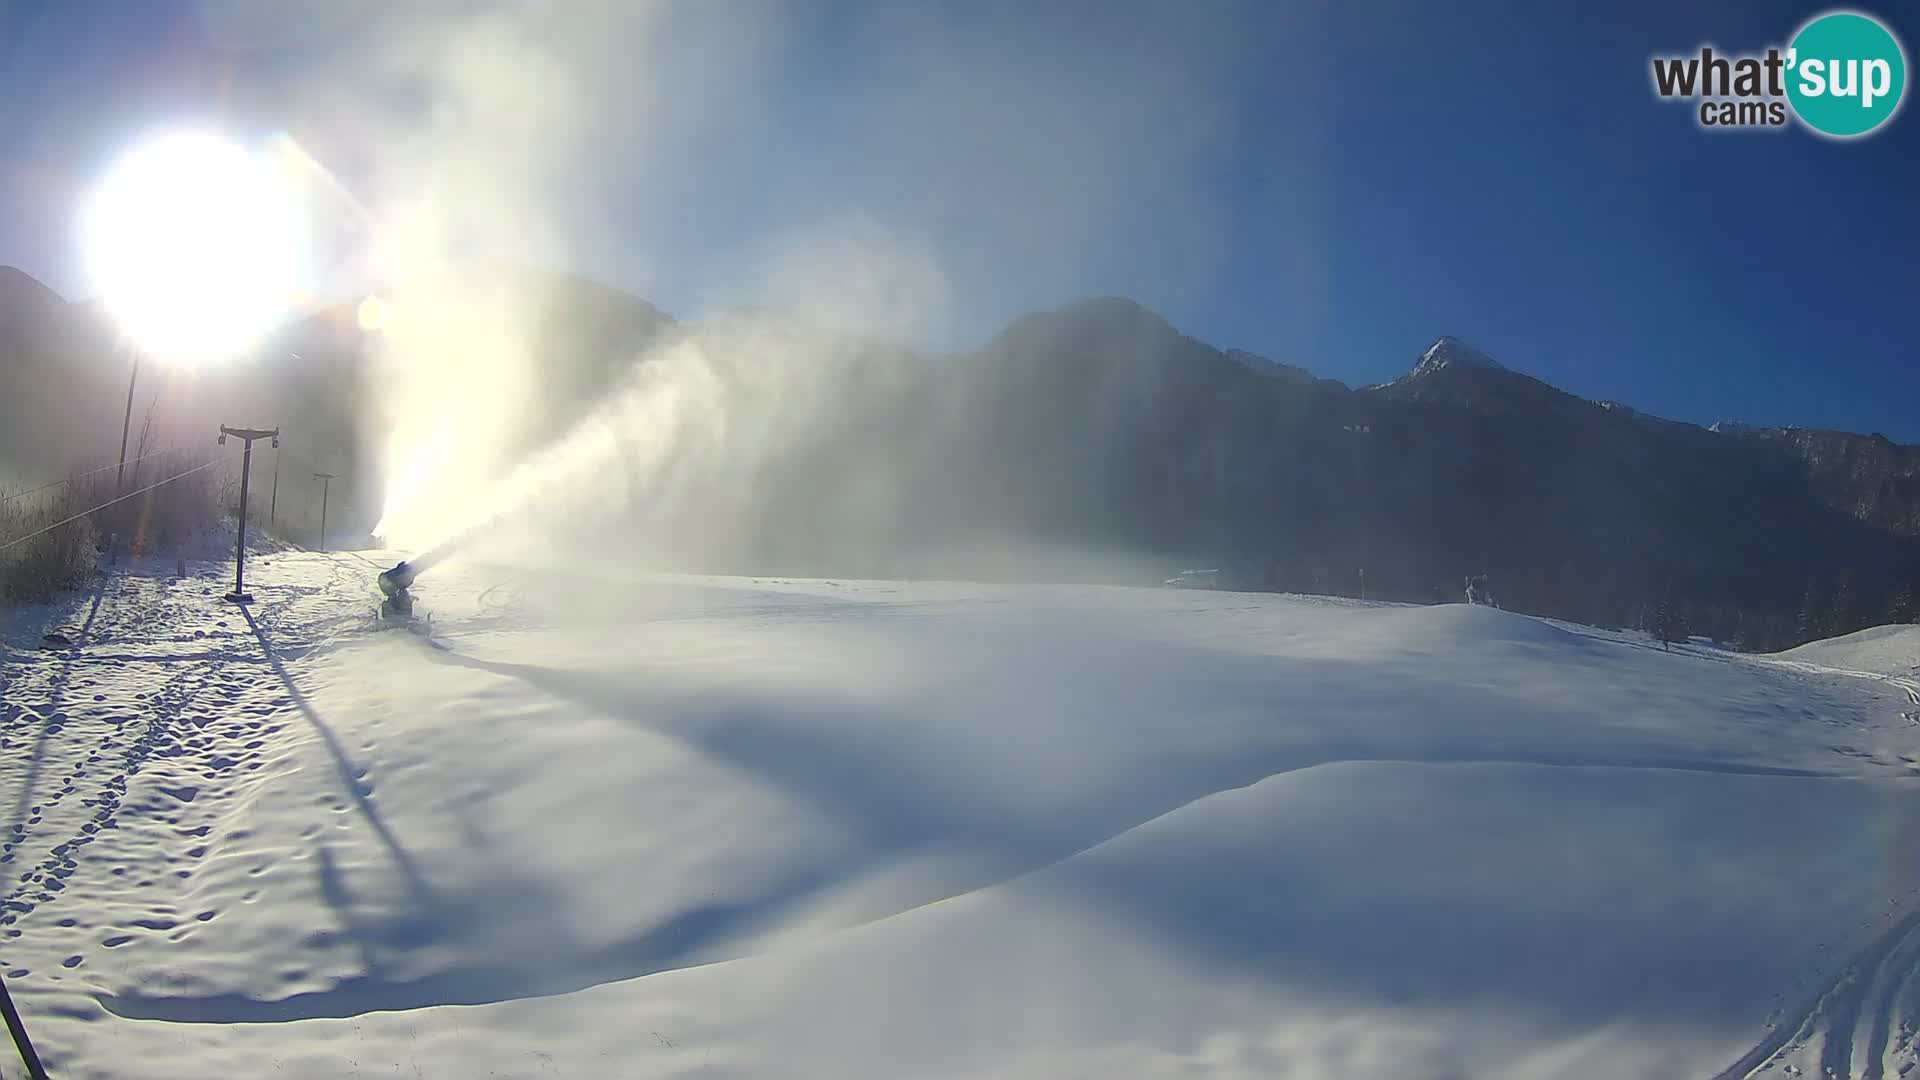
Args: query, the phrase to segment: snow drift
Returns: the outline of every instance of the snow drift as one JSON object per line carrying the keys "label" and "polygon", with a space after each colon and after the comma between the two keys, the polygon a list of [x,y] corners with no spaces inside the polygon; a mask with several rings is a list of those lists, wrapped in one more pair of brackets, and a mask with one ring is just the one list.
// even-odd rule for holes
{"label": "snow drift", "polygon": [[374,571],[398,557],[277,553],[249,573],[263,602],[247,614],[218,604],[213,581],[114,577],[74,611],[75,649],[35,651],[24,626],[7,653],[0,782],[14,800],[0,964],[58,1076],[751,1076],[1716,1076],[1787,1066],[1864,1074],[1912,1062],[1919,883],[1904,840],[1920,828],[1920,740],[1898,685],[1796,660],[1736,657],[1462,605],[1416,608],[1284,596],[1157,590],[654,577],[448,562],[418,588],[434,636],[366,633]]}

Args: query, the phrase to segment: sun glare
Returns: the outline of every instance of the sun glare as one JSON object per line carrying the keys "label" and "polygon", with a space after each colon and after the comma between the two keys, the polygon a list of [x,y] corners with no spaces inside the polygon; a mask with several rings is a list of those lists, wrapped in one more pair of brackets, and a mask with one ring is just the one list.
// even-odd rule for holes
{"label": "sun glare", "polygon": [[376,333],[385,330],[388,324],[388,311],[386,303],[377,295],[370,295],[361,301],[356,310],[356,320],[361,329],[371,333]]}
{"label": "sun glare", "polygon": [[297,186],[272,158],[206,132],[182,132],[161,136],[132,149],[116,162],[82,210],[81,235],[87,271],[121,329],[143,350],[168,359],[191,362],[227,356],[243,350],[268,331],[307,288],[306,224]]}

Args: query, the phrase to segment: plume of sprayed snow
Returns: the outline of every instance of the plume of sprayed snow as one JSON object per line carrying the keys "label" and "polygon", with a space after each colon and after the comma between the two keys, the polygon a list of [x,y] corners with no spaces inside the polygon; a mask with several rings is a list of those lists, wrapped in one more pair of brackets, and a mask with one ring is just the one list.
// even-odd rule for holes
{"label": "plume of sprayed snow", "polygon": [[785,495],[821,512],[880,525],[893,485],[882,481],[863,503],[857,478],[836,475],[834,498],[784,490],[775,470],[785,456],[812,447],[811,434],[843,422],[853,410],[848,393],[883,402],[907,369],[880,365],[853,379],[852,358],[885,349],[776,314],[750,313],[731,316],[674,334],[634,363],[600,401],[559,436],[487,485],[485,499],[429,484],[391,512],[385,532],[404,546],[430,547],[419,559],[423,568],[478,539],[510,538],[569,524],[601,525],[617,520],[624,548],[675,562],[715,555],[766,524],[765,506]]}
{"label": "plume of sprayed snow", "polygon": [[[692,341],[681,341],[631,371],[624,385],[558,440],[507,472],[482,501],[461,490],[421,486],[401,494],[381,526],[383,535],[406,541],[431,539],[431,548],[415,561],[424,570],[490,527],[534,513],[545,519],[573,517],[591,509],[606,513],[647,492],[673,453],[706,444],[724,443],[730,411],[722,404],[723,383],[699,346]],[[618,481],[613,487],[598,480],[610,471]]]}
{"label": "plume of sprayed snow", "polygon": [[[809,12],[781,5],[677,4],[652,0],[310,5],[224,0],[206,6],[217,40],[274,56],[256,91],[279,102],[291,132],[360,204],[349,242],[358,275],[389,290],[365,406],[387,493],[379,532],[398,545],[431,546],[508,517],[553,522],[622,505],[699,516],[679,530],[709,540],[756,519],[747,503],[770,494],[756,479],[811,427],[843,423],[849,360],[810,334],[686,335],[636,366],[574,430],[549,441],[542,411],[553,374],[582,360],[542,351],[556,278],[519,272],[540,266],[574,268],[687,311],[776,306],[811,324],[926,345],[977,337],[1006,315],[1071,292],[1112,291],[1100,271],[1122,260],[1154,266],[1152,281],[1205,290],[1226,224],[1206,177],[1228,143],[1230,118],[1218,95],[1248,58],[1231,4],[1201,16],[1120,4],[1093,14],[1016,6],[954,12],[886,7],[796,28]],[[878,462],[835,493],[839,513],[875,512],[902,477]],[[829,40],[829,74],[797,86],[786,47]]]}
{"label": "plume of sprayed snow", "polygon": [[930,237],[922,231],[891,227],[867,212],[848,212],[826,221],[787,231],[768,245],[757,272],[760,294],[775,308],[795,312],[847,333],[910,341],[946,331],[952,320],[953,285]]}

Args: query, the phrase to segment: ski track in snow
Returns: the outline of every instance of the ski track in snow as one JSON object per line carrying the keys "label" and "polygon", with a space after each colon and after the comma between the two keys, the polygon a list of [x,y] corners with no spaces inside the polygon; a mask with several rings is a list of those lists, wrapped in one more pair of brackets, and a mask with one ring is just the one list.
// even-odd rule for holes
{"label": "ski track in snow", "polygon": [[[1839,974],[1819,990],[1809,1004],[1793,1014],[1770,1018],[1771,1033],[1715,1080],[1744,1080],[1770,1073],[1879,1080],[1890,1072],[1905,1077],[1919,1062],[1913,1047],[1917,1016],[1911,996],[1920,975],[1920,910],[1902,916],[1866,949],[1848,959]],[[1891,906],[1882,918],[1891,919],[1899,912]]]}
{"label": "ski track in snow", "polygon": [[[1838,975],[1821,987],[1808,1003],[1790,1016],[1783,1014],[1770,1020],[1771,1033],[1714,1080],[1742,1080],[1776,1072],[1782,1075],[1879,1080],[1890,1074],[1905,1077],[1920,1064],[1913,1042],[1920,1023],[1920,1004],[1912,996],[1920,986],[1920,908],[1902,915],[1892,900],[1881,920],[1894,922],[1867,947],[1847,960]],[[1912,677],[1834,667],[1778,657],[1756,656],[1750,662],[1809,675],[1859,679],[1884,683],[1902,692],[1914,710],[1899,714],[1909,725],[1920,723],[1920,683]]]}
{"label": "ski track in snow", "polygon": [[[0,968],[12,979],[87,979],[89,962],[148,935],[179,945],[224,912],[193,903],[193,877],[212,857],[259,858],[245,851],[247,806],[292,750],[318,741],[337,773],[334,795],[315,807],[303,837],[339,827],[348,814],[373,836],[403,878],[418,912],[456,917],[383,819],[369,773],[309,703],[297,664],[324,656],[352,635],[378,597],[366,578],[381,565],[351,552],[328,560],[323,583],[275,585],[250,612],[231,607],[217,625],[184,637],[178,629],[219,611],[204,578],[178,583],[130,575],[111,576],[84,600],[81,626],[71,648],[10,655],[0,719],[0,789],[12,802],[1,849]],[[573,957],[564,974],[466,963],[413,979],[391,974],[370,952],[361,972],[332,979],[328,988],[265,999],[246,993],[150,993],[104,982],[88,983],[108,1011],[132,1019],[240,1023],[286,1021],[544,996],[721,959],[684,946],[718,933],[741,913],[716,903],[640,936]],[[1920,1008],[1920,907],[1888,901],[1883,930],[1792,1012],[1769,1017],[1769,1032],[1717,1080],[1808,1070],[1826,1077],[1907,1075]],[[1506,763],[1804,778],[1858,773],[1667,754],[1531,750],[1463,737],[1393,757],[1365,742],[1329,743],[1284,769],[1246,776],[1246,782],[1334,763]],[[1903,693],[1914,710],[1899,715],[1920,724],[1920,681],[1776,658],[1701,656],[1809,678],[1877,680]],[[67,954],[57,972],[14,965],[11,946],[30,931],[37,955]],[[135,889],[98,889],[85,904],[71,900],[72,884],[82,874],[134,880]],[[1920,757],[1884,762],[1847,744],[1834,747],[1845,760],[1920,774]],[[370,937],[431,933],[395,924],[367,931]],[[949,893],[876,914],[882,918],[961,895]],[[810,886],[803,880],[777,901],[803,899]],[[762,617],[791,617],[789,609],[770,603]],[[495,587],[482,594],[481,607],[494,607]],[[1078,848],[1020,874],[1073,857]],[[1093,847],[1142,823],[1131,822]],[[442,664],[463,663],[457,649]],[[330,864],[321,847],[322,882]]]}
{"label": "ski track in snow", "polygon": [[1808,662],[1769,657],[1753,657],[1754,662],[1772,665],[1780,668],[1811,674],[1855,678],[1881,682],[1890,685],[1904,693],[1914,710],[1901,712],[1902,719],[1912,725],[1920,725],[1920,680],[1914,677],[1830,667]]}

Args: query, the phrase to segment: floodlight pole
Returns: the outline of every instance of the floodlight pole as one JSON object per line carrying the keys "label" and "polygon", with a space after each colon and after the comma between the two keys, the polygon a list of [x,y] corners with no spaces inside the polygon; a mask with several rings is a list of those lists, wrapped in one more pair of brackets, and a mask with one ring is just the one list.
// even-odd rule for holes
{"label": "floodlight pole", "polygon": [[270,500],[270,525],[277,524],[277,499],[278,477],[278,445],[277,440],[274,444],[275,450],[275,456],[272,489]]}
{"label": "floodlight pole", "polygon": [[331,479],[336,478],[334,474],[319,472],[314,472],[313,476],[323,481],[322,503],[318,539],[318,550],[323,553],[326,551],[325,542],[325,529],[327,514],[328,498]]}
{"label": "floodlight pole", "polygon": [[252,601],[253,597],[244,591],[244,552],[251,454],[252,443],[257,440],[271,438],[277,446],[279,430],[232,428],[222,424],[220,428],[222,443],[228,435],[243,439],[245,445],[244,449],[236,546],[236,569],[235,588],[224,598],[230,602],[244,604]]}

